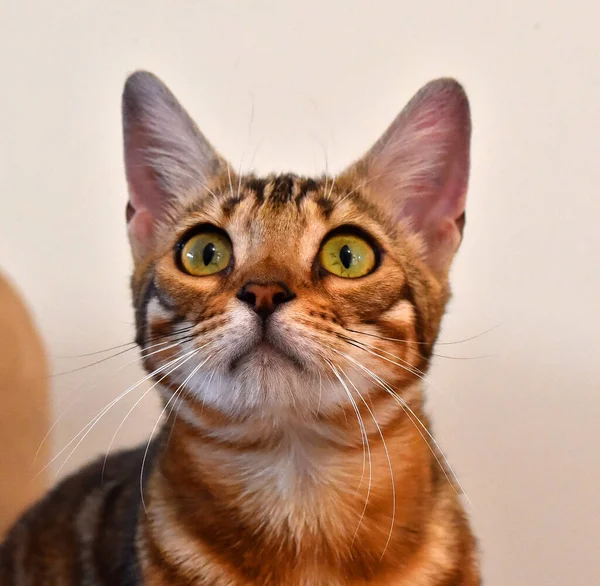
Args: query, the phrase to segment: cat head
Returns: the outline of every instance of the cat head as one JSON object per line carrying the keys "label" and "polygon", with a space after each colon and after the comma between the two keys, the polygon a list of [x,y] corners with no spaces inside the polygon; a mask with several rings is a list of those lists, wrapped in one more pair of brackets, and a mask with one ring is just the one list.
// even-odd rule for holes
{"label": "cat head", "polygon": [[211,145],[165,85],[151,73],[136,72],[127,79],[123,96],[124,151],[129,194],[127,222],[135,266],[132,284],[139,342],[146,367],[169,398],[176,396],[235,417],[288,413],[312,416],[344,410],[360,397],[409,388],[426,368],[449,294],[448,270],[462,238],[469,165],[470,119],[468,100],[461,86],[451,78],[433,81],[419,91],[370,150],[346,170],[333,177],[307,178],[289,174],[265,176],[239,175]]}

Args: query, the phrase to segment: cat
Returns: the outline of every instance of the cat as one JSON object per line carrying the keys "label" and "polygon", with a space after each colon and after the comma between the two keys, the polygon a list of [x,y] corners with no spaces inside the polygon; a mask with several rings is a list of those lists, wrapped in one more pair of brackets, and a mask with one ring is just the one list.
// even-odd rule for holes
{"label": "cat", "polygon": [[217,153],[167,87],[153,74],[138,71],[127,79],[123,94],[124,155],[129,197],[125,216],[134,263],[132,286],[138,344],[142,359],[164,401],[165,421],[148,445],[107,457],[64,480],[15,525],[0,553],[0,585],[295,586],[471,586],[480,584],[476,545],[453,478],[428,430],[421,387],[449,296],[448,269],[462,239],[469,168],[471,124],[468,99],[462,87],[453,79],[438,79],[421,88],[368,153],[336,176],[304,177],[291,174],[239,174]]}

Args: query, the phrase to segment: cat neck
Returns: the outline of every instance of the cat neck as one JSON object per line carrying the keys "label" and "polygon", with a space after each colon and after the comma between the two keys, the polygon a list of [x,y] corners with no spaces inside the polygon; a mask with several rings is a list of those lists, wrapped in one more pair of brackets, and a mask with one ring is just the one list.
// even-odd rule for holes
{"label": "cat neck", "polygon": [[[145,494],[150,535],[166,549],[174,548],[166,542],[181,534],[186,536],[178,547],[218,553],[250,577],[265,571],[265,559],[278,560],[269,571],[312,571],[317,564],[320,577],[330,570],[332,584],[337,583],[333,576],[354,576],[367,580],[378,572],[391,571],[395,564],[405,564],[424,546],[440,482],[440,469],[416,417],[423,421],[420,400],[411,402],[412,417],[389,396],[370,401],[371,406],[352,412],[306,421],[288,419],[277,422],[258,421],[232,422],[208,409],[199,409],[196,419],[187,414],[165,430],[165,441]],[[296,584],[290,576],[282,576],[275,583]],[[418,389],[411,394],[420,398]]]}

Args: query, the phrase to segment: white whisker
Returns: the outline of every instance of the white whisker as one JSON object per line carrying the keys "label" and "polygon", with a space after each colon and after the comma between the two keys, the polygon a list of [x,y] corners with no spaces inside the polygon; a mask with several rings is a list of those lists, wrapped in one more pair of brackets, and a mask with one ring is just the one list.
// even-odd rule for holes
{"label": "white whisker", "polygon": [[103,479],[107,459],[115,439],[127,419],[130,415],[144,398],[157,387],[158,384],[173,372],[194,357],[204,346],[195,349],[195,351],[186,358],[178,363],[174,368],[166,373],[151,385],[133,405],[129,410],[120,423],[117,429],[114,433],[112,437],[105,455],[103,465],[101,478]]}
{"label": "white whisker", "polygon": [[[438,443],[420,419],[404,399],[392,388],[390,384],[350,356],[331,348],[336,352],[352,362],[362,370],[393,397],[396,401],[405,411],[407,415],[423,439],[426,443],[444,475],[457,494],[463,494],[471,507],[474,509],[473,504],[459,481],[457,476]],[[432,443],[443,458],[445,466],[440,460],[436,452],[431,446]],[[448,474],[446,467],[452,475],[452,479]],[[426,438],[421,429],[424,431],[427,437]],[[455,490],[457,485],[460,490]]]}
{"label": "white whisker", "polygon": [[[356,494],[360,489],[364,478],[364,474],[366,467],[366,445],[368,445],[368,436],[365,425],[359,410],[352,396],[344,382],[340,377],[336,368],[328,359],[323,357],[323,359],[331,369],[342,385],[356,413],[361,433],[361,441],[363,449],[363,466],[361,474],[361,478],[356,490]],[[370,460],[370,445],[369,447],[369,462]],[[370,480],[368,493],[370,493]]]}
{"label": "white whisker", "polygon": [[396,498],[395,483],[392,464],[391,461],[388,448],[380,426],[372,410],[354,384],[350,380],[348,376],[345,377],[349,380],[372,417],[382,441],[382,443],[386,456],[390,472],[390,476],[392,492],[392,517],[389,534],[380,558],[382,560],[389,545],[393,532],[395,522],[396,506]]}
{"label": "white whisker", "polygon": [[[71,370],[65,371],[51,375],[51,378],[62,376],[75,373],[97,365],[113,359],[119,356],[132,351],[137,347],[134,346],[118,352],[110,356],[103,358],[91,363]],[[167,341],[163,343],[170,343]]]}
{"label": "white whisker", "polygon": [[[100,420],[106,413],[109,409],[105,409],[101,414],[93,423],[91,426],[81,438],[74,448],[73,448],[59,468],[56,472],[57,476],[73,454]],[[159,379],[159,382],[163,380],[167,376],[176,370],[180,365],[181,365],[181,361]],[[150,390],[155,387],[157,383],[155,383],[145,392],[144,392],[140,400],[147,395]],[[179,362],[183,358],[188,355],[187,354],[180,358],[174,360]],[[109,407],[115,406],[112,403]],[[105,457],[105,464],[106,460],[108,453]],[[197,349],[192,352],[197,352]],[[187,359],[182,361],[184,362],[188,360]],[[168,365],[172,365],[173,361],[172,362]],[[104,472],[104,465],[103,470]]]}
{"label": "white whisker", "polygon": [[[185,356],[175,358],[143,377],[123,392],[116,398],[112,400],[109,404],[102,409],[100,413],[93,418],[83,429],[74,436],[75,437],[55,455],[38,474],[38,475],[45,471],[72,443],[74,443],[81,434],[85,433],[75,448],[76,449],[81,443],[100,419],[117,403],[141,384],[185,357]],[[61,470],[64,465],[66,463],[62,463]]]}
{"label": "white whisker", "polygon": [[[428,342],[420,342],[412,340],[394,338],[377,335],[377,334],[350,329],[347,329],[348,331],[384,340],[406,343],[428,345]],[[455,345],[471,341],[492,331],[500,327],[496,325],[480,333],[463,339],[450,342],[436,342],[435,346],[446,345]]]}
{"label": "white whisker", "polygon": [[359,190],[366,186],[370,181],[371,180],[367,180],[357,186],[349,192],[343,195],[343,196],[337,203],[338,206],[340,204],[354,193]]}
{"label": "white whisker", "polygon": [[144,469],[150,445],[159,423],[168,406],[178,395],[185,387],[185,386],[199,370],[211,357],[210,355],[202,362],[195,367],[190,374],[180,385],[166,403],[153,428],[148,441],[146,447],[142,461],[140,476],[140,493],[142,504],[147,515],[147,511],[144,499],[143,490],[143,477]]}
{"label": "white whisker", "polygon": [[234,196],[232,181],[231,172],[229,164],[227,162],[227,170],[229,182],[230,190],[231,197],[235,197]]}
{"label": "white whisker", "polygon": [[252,172],[257,154],[264,140],[265,139],[261,138],[258,143],[254,151],[249,164],[248,167],[248,172]]}
{"label": "white whisker", "polygon": [[336,182],[337,176],[332,177],[332,181],[331,186],[328,193],[325,197],[328,199],[330,199]]}
{"label": "white whisker", "polygon": [[[356,490],[357,494],[363,481],[366,461],[366,453],[368,453],[369,471],[369,481],[365,501],[351,544],[353,545],[367,510],[369,500],[372,486],[372,460],[369,440],[365,425],[357,405],[348,388],[340,376],[335,366],[329,360],[324,359],[330,367],[342,385],[356,413],[361,432],[361,440],[363,448],[363,467],[359,484]],[[350,383],[351,381],[344,371],[340,368]]]}
{"label": "white whisker", "polygon": [[[71,409],[82,400],[85,395],[80,395],[75,401],[65,408],[55,420],[41,442],[35,454],[33,462],[35,463],[44,444],[50,436],[55,427],[70,410]],[[128,366],[135,363],[139,362],[139,357],[138,357],[115,369],[107,375],[109,377],[113,376]],[[178,342],[159,350],[144,355],[145,348],[142,352],[142,356],[147,357],[170,349],[177,346],[180,343]],[[74,392],[81,390],[83,384],[67,392],[59,404],[59,406]],[[86,388],[86,393],[92,390],[98,386],[97,382]],[[148,349],[154,347],[164,344],[168,344],[171,342],[169,341],[149,346]]]}
{"label": "white whisker", "polygon": [[[428,383],[429,385],[437,390],[440,390],[426,373],[413,365],[408,361],[389,352],[378,348],[374,350],[366,344],[357,340],[350,338],[344,338],[348,343],[355,346],[364,351],[402,368],[408,372],[416,376],[424,382]],[[403,363],[399,363],[377,353],[377,351],[387,354]]]}

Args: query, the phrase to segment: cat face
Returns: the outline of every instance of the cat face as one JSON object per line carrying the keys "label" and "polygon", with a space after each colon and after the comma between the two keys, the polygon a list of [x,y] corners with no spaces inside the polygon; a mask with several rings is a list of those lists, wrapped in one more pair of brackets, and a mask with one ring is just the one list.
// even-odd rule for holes
{"label": "cat face", "polygon": [[468,103],[460,86],[449,79],[432,82],[417,95],[365,157],[336,177],[305,178],[292,175],[238,176],[212,148],[165,86],[151,74],[137,72],[128,79],[124,94],[125,158],[129,188],[128,225],[135,263],[133,286],[138,333],[145,364],[169,399],[178,398],[232,416],[279,416],[286,414],[314,417],[343,411],[368,397],[402,392],[425,370],[448,296],[447,271],[462,234],[468,169],[469,123]]}

